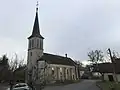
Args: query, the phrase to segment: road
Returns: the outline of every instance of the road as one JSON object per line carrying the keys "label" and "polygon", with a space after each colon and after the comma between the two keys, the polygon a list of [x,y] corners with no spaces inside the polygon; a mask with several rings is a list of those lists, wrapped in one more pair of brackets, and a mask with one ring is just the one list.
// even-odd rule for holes
{"label": "road", "polygon": [[95,82],[97,81],[93,80],[85,80],[79,83],[72,84],[63,86],[57,86],[51,87],[47,87],[43,90],[101,90],[96,86]]}
{"label": "road", "polygon": [[7,90],[8,89],[8,85],[0,84],[0,90]]}
{"label": "road", "polygon": [[[84,80],[79,83],[76,83],[62,86],[50,86],[43,89],[44,90],[101,90],[96,86],[95,82],[97,81],[93,80]],[[0,90],[10,90],[5,88],[7,87],[4,86],[0,86]]]}

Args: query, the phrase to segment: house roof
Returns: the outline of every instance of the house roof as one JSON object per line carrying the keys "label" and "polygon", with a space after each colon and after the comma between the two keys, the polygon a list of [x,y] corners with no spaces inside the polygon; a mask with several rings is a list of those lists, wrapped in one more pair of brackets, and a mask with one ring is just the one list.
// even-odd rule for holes
{"label": "house roof", "polygon": [[[96,72],[107,73],[113,73],[113,64],[111,63],[103,63],[99,64],[97,65],[99,66],[95,65],[94,66],[94,70],[92,71]],[[120,59],[116,59],[115,62],[115,71],[116,73],[120,73]],[[98,67],[98,68],[97,69],[97,67]]]}
{"label": "house roof", "polygon": [[34,23],[32,35],[29,37],[28,38],[28,39],[34,37],[39,37],[43,39],[44,39],[40,33],[39,25],[38,14],[38,8],[36,8],[36,12],[35,21]]}
{"label": "house roof", "polygon": [[55,64],[64,65],[75,66],[77,64],[70,58],[57,55],[50,54],[46,53],[42,54],[44,55],[37,61],[44,60],[48,63],[51,64]]}

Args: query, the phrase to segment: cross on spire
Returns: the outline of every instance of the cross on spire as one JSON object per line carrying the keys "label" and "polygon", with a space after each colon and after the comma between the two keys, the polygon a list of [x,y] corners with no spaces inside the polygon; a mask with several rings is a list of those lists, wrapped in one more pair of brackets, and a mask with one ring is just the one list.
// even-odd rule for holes
{"label": "cross on spire", "polygon": [[38,8],[39,3],[38,0],[36,5]]}
{"label": "cross on spire", "polygon": [[36,13],[38,10],[39,2],[37,0],[36,9]]}
{"label": "cross on spire", "polygon": [[40,32],[39,24],[38,15],[38,2],[37,0],[36,9],[36,14],[34,23],[32,35],[27,39],[29,39],[33,37],[38,37],[44,39],[41,35]]}

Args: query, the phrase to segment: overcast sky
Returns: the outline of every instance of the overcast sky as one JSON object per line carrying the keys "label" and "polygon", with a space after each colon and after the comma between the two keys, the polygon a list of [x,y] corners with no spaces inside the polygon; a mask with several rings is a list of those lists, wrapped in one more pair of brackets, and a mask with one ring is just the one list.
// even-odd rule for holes
{"label": "overcast sky", "polygon": [[[83,61],[88,59],[87,54],[90,50],[100,49],[104,51],[105,53],[108,47],[109,47],[113,50],[120,52],[120,0],[37,0],[40,2],[39,7],[39,13],[40,31],[42,35],[45,39],[44,40],[44,52],[47,52],[59,55],[63,55],[67,53],[69,57],[70,57],[77,60]],[[35,17],[35,14],[36,0],[0,0],[0,42],[1,40],[0,47],[0,55],[6,54],[9,56],[7,57],[12,57],[16,52],[20,58],[25,58],[26,60],[27,54],[27,50],[28,42],[27,37],[31,35],[34,21]]]}

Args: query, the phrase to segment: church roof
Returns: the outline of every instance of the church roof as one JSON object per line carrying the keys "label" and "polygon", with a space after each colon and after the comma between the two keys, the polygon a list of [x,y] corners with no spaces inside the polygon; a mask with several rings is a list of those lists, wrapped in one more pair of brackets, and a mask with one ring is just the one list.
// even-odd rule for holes
{"label": "church roof", "polygon": [[48,63],[51,64],[55,64],[64,65],[75,66],[77,64],[70,58],[57,55],[50,54],[48,53],[44,53],[42,57],[40,57],[42,58],[38,60],[41,61],[39,60],[44,60]]}
{"label": "church roof", "polygon": [[43,39],[45,39],[41,36],[39,26],[38,13],[38,8],[36,8],[36,14],[34,23],[32,35],[27,39],[34,37],[39,37]]}

